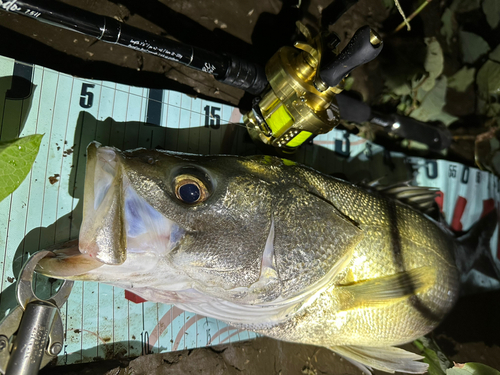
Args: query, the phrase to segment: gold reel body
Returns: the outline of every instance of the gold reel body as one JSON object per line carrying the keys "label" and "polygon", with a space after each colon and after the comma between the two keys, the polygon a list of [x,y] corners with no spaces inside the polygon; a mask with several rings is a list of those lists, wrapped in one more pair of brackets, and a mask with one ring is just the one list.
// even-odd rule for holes
{"label": "gold reel body", "polygon": [[269,84],[259,99],[254,104],[252,111],[246,114],[243,119],[252,138],[287,152],[293,152],[302,144],[313,135],[326,133],[333,129],[339,122],[339,110],[334,94],[341,92],[341,84],[335,87],[328,87],[319,79],[318,70],[322,52],[320,34],[313,40],[309,38],[310,44],[296,43],[294,47],[283,47],[271,58],[266,66],[266,74]]}

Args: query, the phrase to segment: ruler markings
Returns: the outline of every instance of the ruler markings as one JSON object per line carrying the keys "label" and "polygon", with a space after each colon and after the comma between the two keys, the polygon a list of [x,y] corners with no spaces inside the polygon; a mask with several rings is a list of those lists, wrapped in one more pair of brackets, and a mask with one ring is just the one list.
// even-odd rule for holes
{"label": "ruler markings", "polygon": [[179,124],[178,126],[179,130],[178,143],[177,147],[179,151],[184,152],[194,152],[189,142],[189,136],[191,108],[191,101],[189,97],[181,95],[181,107],[180,111]]}
{"label": "ruler markings", "polygon": [[[166,149],[166,145],[165,141],[166,137],[166,133],[171,130],[165,127],[165,123],[162,122],[163,113],[168,111],[165,107],[163,100],[157,104],[155,111],[158,112],[154,115],[157,117],[155,126],[149,126],[151,130],[151,137],[150,142],[148,146],[149,149]],[[162,98],[167,95],[167,92],[164,90],[159,90]]]}
{"label": "ruler markings", "polygon": [[[21,191],[17,194],[6,198],[0,204],[0,209],[4,212],[8,212],[10,215],[1,215],[0,220],[0,247],[4,248],[2,267],[2,277],[0,289],[3,291],[12,284],[12,277],[16,276],[11,269],[14,254],[12,251],[16,238],[9,237],[15,234],[16,230],[12,228],[21,223],[19,230],[20,239],[24,238],[23,234],[26,234],[26,219],[22,220],[20,216],[12,218],[12,212],[17,213],[19,205],[25,215],[27,211],[27,205],[29,197],[31,171],[26,180],[20,186]],[[23,84],[14,76],[20,74],[19,69],[19,63],[12,61],[0,63],[0,70],[6,77],[0,78],[1,85],[0,90],[0,117],[1,121],[0,132],[2,141],[12,139],[18,136],[20,127],[23,120],[23,104],[26,108],[25,102],[29,102],[30,98],[20,98],[19,95],[20,90],[16,90],[16,85]],[[9,301],[4,298],[0,303],[0,317],[3,317],[4,312],[13,307],[16,301]],[[12,113],[15,109],[20,109],[20,113]],[[8,255],[10,250],[12,256]]]}
{"label": "ruler markings", "polygon": [[128,312],[128,301],[124,297],[124,293],[123,289],[115,287],[113,290],[114,306],[113,310],[114,314],[113,318],[114,336],[115,347],[114,348],[114,355],[121,357],[130,355],[129,346],[128,342],[129,338],[128,334],[129,330],[130,320]]}
{"label": "ruler markings", "polygon": [[167,128],[172,129],[170,141],[167,148],[174,151],[178,151],[179,137],[180,127],[179,129],[180,117],[180,94],[176,92],[170,92],[168,98],[168,109]]}
{"label": "ruler markings", "polygon": [[144,345],[147,350],[153,351],[154,348],[149,348],[149,337],[153,331],[158,322],[157,313],[157,304],[152,302],[144,302],[143,304],[144,312],[143,319],[144,317],[143,336],[148,339],[144,339]]}
{"label": "ruler markings", "polygon": [[1,119],[0,128],[0,134],[2,133],[3,125],[4,109],[6,102],[6,96],[7,90],[11,87],[15,61],[11,59],[0,58],[0,121]]}
{"label": "ruler markings", "polygon": [[66,320],[67,324],[65,346],[66,344],[66,350],[68,354],[68,363],[74,363],[83,360],[82,343],[82,330],[84,329],[82,316],[83,304],[82,298],[83,292],[83,281],[75,281],[73,287],[72,292],[69,297],[67,303],[68,308]]}
{"label": "ruler markings", "polygon": [[82,335],[81,342],[83,351],[82,354],[84,362],[87,362],[98,355],[97,350],[93,353],[92,352],[88,353],[89,348],[93,348],[103,344],[99,341],[98,324],[98,318],[99,320],[97,305],[98,307],[98,291],[95,283],[89,282],[83,282],[83,289],[82,297],[83,305],[82,314],[83,328],[81,334]]}
{"label": "ruler markings", "polygon": [[98,294],[99,302],[99,316],[97,333],[102,340],[102,344],[98,347],[98,357],[108,359],[113,353],[113,345],[114,339],[113,332],[114,324],[112,320],[114,315],[113,308],[113,287],[105,284],[99,284]]}
{"label": "ruler markings", "polygon": [[141,128],[140,124],[142,104],[142,97],[132,95],[128,97],[128,101],[125,136],[124,147],[126,149],[134,149],[138,147],[138,141],[140,129]]}
{"label": "ruler markings", "polygon": [[[47,107],[41,106],[39,113],[37,131],[45,135],[42,139],[39,154],[44,162],[39,165],[42,170],[41,176],[43,185],[43,201],[41,209],[42,228],[39,233],[39,242],[38,247],[29,251],[32,252],[53,245],[55,241],[55,223],[57,219],[57,204],[58,186],[53,186],[47,181],[49,177],[48,170],[55,170],[59,171],[60,168],[51,152],[52,139],[54,119],[54,110],[57,98],[58,73],[51,71],[44,71],[41,102],[46,100],[52,105]],[[42,298],[48,298],[50,295],[51,287],[43,276],[37,274],[33,276],[35,293]]]}
{"label": "ruler markings", "polygon": [[[69,179],[62,176],[69,176],[71,171],[70,165],[64,165],[65,146],[64,142],[73,138],[73,134],[72,125],[69,120],[70,116],[70,108],[74,81],[73,78],[63,75],[58,75],[57,83],[56,100],[53,110],[51,142],[49,153],[51,153],[50,159],[53,163],[48,166],[49,173],[54,180],[50,181],[50,184],[57,188],[56,209],[56,220],[54,224],[54,243],[59,243],[69,239],[69,213],[71,210],[73,199],[69,191]],[[66,321],[69,325],[66,330],[66,351],[69,352],[68,357],[68,361],[72,362],[82,360],[81,330],[83,329],[82,324],[82,310],[83,306],[82,295],[82,282],[75,282],[72,292],[67,302],[67,312]],[[66,189],[61,190],[61,183]],[[62,183],[61,179],[66,180],[66,183]],[[70,127],[70,134],[68,134],[68,127]],[[59,207],[64,202],[64,207]],[[60,170],[60,174],[55,172]]]}
{"label": "ruler markings", "polygon": [[[20,238],[16,239],[20,244],[19,250],[16,254],[18,258],[14,260],[14,265],[17,273],[26,259],[28,252],[31,253],[39,249],[41,214],[43,204],[43,200],[39,198],[44,195],[44,184],[45,166],[43,160],[43,156],[39,152],[29,176],[29,195],[26,204],[26,215],[24,236]],[[33,134],[38,132],[38,114],[41,103],[40,99],[41,95],[40,85],[32,90],[31,107],[36,110],[29,111],[26,120],[26,124],[21,135]],[[34,72],[32,79],[34,84],[41,82],[43,75],[43,70],[37,67]],[[6,247],[5,251],[10,251]]]}
{"label": "ruler markings", "polygon": [[57,75],[52,71],[44,68],[43,80],[41,84],[41,97],[40,101],[45,104],[40,107],[38,118],[38,126],[37,131],[42,134],[45,134],[42,140],[40,148],[39,155],[43,163],[44,170],[41,176],[43,183],[43,202],[41,210],[41,227],[39,248],[46,248],[54,243],[55,236],[55,232],[53,224],[56,218],[55,206],[54,201],[55,189],[49,181],[50,173],[55,173],[51,168],[51,146],[55,143],[52,139],[53,110],[55,106],[57,90]]}
{"label": "ruler markings", "polygon": [[172,332],[171,325],[167,326],[164,326],[160,323],[167,314],[171,314],[171,310],[173,307],[173,305],[167,304],[158,304],[158,325],[157,330],[158,340],[156,344],[159,352],[172,351]]}
{"label": "ruler markings", "polygon": [[[56,214],[57,220],[55,223],[55,243],[60,243],[69,240],[69,235],[70,221],[69,216],[71,211],[73,198],[70,191],[70,177],[72,169],[71,164],[66,162],[71,145],[66,145],[69,138],[70,142],[74,137],[74,124],[71,120],[71,103],[74,81],[73,77],[61,76],[58,83],[59,87],[59,92],[69,93],[71,95],[59,95],[56,101],[56,105],[54,109],[54,118],[55,124],[52,125],[60,130],[55,136],[60,137],[56,143],[54,151],[54,167],[57,167],[60,172],[54,173],[59,175],[54,185],[58,189],[57,197]],[[56,160],[59,160],[56,166]]]}
{"label": "ruler markings", "polygon": [[166,98],[163,104],[162,113],[162,124],[165,124],[166,129],[164,134],[165,138],[163,142],[164,145],[166,150],[171,150],[172,148],[172,139],[171,141],[173,129],[169,129],[167,123],[168,125],[168,119],[170,116],[170,105],[168,104],[170,101],[170,91],[166,90],[165,89],[165,94]]}
{"label": "ruler markings", "polygon": [[197,314],[191,312],[187,313],[186,311],[186,316],[184,332],[184,338],[185,340],[183,349],[187,349],[196,348],[196,339],[197,329],[196,331],[197,326],[196,324]]}
{"label": "ruler markings", "polygon": [[148,100],[146,123],[153,125],[160,126],[161,124],[162,111],[163,95],[163,90],[159,89],[149,89]]}
{"label": "ruler markings", "polygon": [[187,132],[187,140],[188,152],[194,153],[198,152],[200,139],[199,128],[191,126],[195,121],[193,109],[193,103],[196,101],[190,100],[183,100],[185,107],[186,113],[184,118],[185,123],[187,126],[186,134]]}

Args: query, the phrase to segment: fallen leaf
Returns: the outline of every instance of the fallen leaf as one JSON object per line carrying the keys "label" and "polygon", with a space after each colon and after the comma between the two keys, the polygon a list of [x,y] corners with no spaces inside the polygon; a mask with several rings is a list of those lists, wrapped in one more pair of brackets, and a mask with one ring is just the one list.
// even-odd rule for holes
{"label": "fallen leaf", "polygon": [[454,0],[450,7],[453,12],[462,13],[469,12],[473,10],[478,9],[480,6],[480,0]]}
{"label": "fallen leaf", "polygon": [[500,372],[486,365],[478,363],[470,362],[471,363],[466,363],[462,365],[455,365],[455,367],[451,368],[446,371],[446,375],[500,375]]}
{"label": "fallen leaf", "polygon": [[424,40],[427,45],[427,51],[425,60],[424,64],[424,68],[428,73],[427,79],[423,82],[422,87],[424,90],[429,91],[434,87],[435,83],[435,79],[440,76],[443,70],[444,62],[443,53],[441,47],[439,43],[435,37],[425,38]]}
{"label": "fallen leaf", "polygon": [[[403,83],[403,84],[390,88],[392,87],[389,87],[393,93],[398,96],[402,96],[409,95],[411,92],[411,88],[407,83]],[[387,82],[385,83],[389,86],[389,82]]]}
{"label": "fallen leaf", "polygon": [[497,27],[500,21],[500,1],[496,0],[484,0],[482,4],[482,8],[486,16],[487,21],[491,28],[494,29]]}
{"label": "fallen leaf", "polygon": [[442,26],[440,32],[443,36],[445,36],[447,44],[450,44],[451,40],[453,36],[453,12],[450,8],[446,8],[441,18]]}
{"label": "fallen leaf", "polygon": [[500,94],[500,63],[491,60],[487,60],[483,65],[478,72],[476,81],[478,86],[479,92],[482,97],[486,99],[491,95]]}
{"label": "fallen leaf", "polygon": [[393,0],[382,0],[382,1],[384,5],[388,10],[392,10],[392,9],[394,6],[395,5]]}
{"label": "fallen leaf", "polygon": [[474,63],[477,59],[488,52],[490,48],[487,42],[480,36],[470,32],[460,31],[460,37],[463,59],[464,62],[470,64]]}
{"label": "fallen leaf", "polygon": [[447,357],[443,354],[441,350],[438,346],[433,340],[426,337],[422,337],[412,343],[419,349],[424,357],[423,361],[429,364],[428,371],[429,375],[445,375],[446,370],[451,366],[451,363]]}
{"label": "fallen leaf", "polygon": [[475,160],[477,165],[481,168],[489,171],[497,175],[500,175],[500,130],[497,128],[492,128],[487,132],[477,136],[475,142]]}
{"label": "fallen leaf", "polygon": [[436,83],[432,90],[427,93],[423,98],[418,108],[417,108],[410,113],[410,117],[411,117],[424,122],[433,121],[441,121],[446,125],[448,125],[456,120],[457,118],[442,111],[445,104],[447,85],[447,79],[445,76],[441,76],[436,82]]}
{"label": "fallen leaf", "polygon": [[0,142],[0,201],[12,193],[24,180],[28,174],[37,156],[43,135],[36,134],[13,140],[12,141]]}
{"label": "fallen leaf", "polygon": [[489,54],[489,58],[494,61],[500,63],[500,44]]}
{"label": "fallen leaf", "polygon": [[458,120],[458,117],[452,115],[446,112],[442,111],[440,113],[433,117],[432,121],[438,121],[442,123],[447,126]]}
{"label": "fallen leaf", "polygon": [[486,116],[491,117],[499,117],[500,115],[500,103],[490,103],[487,105]]}
{"label": "fallen leaf", "polygon": [[352,87],[354,83],[354,78],[351,76],[350,76],[345,79],[344,88],[344,90],[349,91]]}
{"label": "fallen leaf", "polygon": [[474,68],[469,68],[464,66],[457,72],[452,76],[448,78],[448,87],[452,88],[459,92],[465,92],[469,85],[473,83],[474,81],[476,69]]}

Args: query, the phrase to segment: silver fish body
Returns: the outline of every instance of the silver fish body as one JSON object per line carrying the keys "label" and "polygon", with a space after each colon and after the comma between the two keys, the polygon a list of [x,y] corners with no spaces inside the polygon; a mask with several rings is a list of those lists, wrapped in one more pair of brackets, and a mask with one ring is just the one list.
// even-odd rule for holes
{"label": "silver fish body", "polygon": [[127,289],[151,301],[168,303],[282,340],[325,346],[366,366],[386,371],[425,372],[427,365],[417,361],[421,357],[391,346],[406,343],[431,331],[451,309],[458,297],[459,279],[453,256],[455,243],[452,237],[436,223],[421,213],[397,201],[282,159],[271,157],[200,156],[141,150],[123,152],[91,143],[88,150],[83,219],[78,245],[58,251],[56,257],[44,258],[37,271],[54,277],[98,281]]}

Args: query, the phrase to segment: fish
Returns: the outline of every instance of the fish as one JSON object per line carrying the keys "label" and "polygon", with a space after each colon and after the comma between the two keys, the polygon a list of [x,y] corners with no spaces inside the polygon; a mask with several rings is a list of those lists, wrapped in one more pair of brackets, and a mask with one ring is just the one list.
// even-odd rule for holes
{"label": "fish", "polygon": [[365,372],[375,369],[388,372],[424,373],[428,367],[420,356],[397,347],[432,331],[452,309],[460,294],[460,277],[455,260],[457,242],[445,227],[410,205],[381,192],[335,178],[288,160],[269,156],[204,156],[143,149],[123,151],[93,142],[88,147],[84,189],[83,218],[78,239],[57,250],[38,264],[37,272],[55,278],[101,282],[128,290],[149,301],[173,304],[182,309],[221,320],[234,327],[246,329],[280,340],[326,347],[359,366]]}

